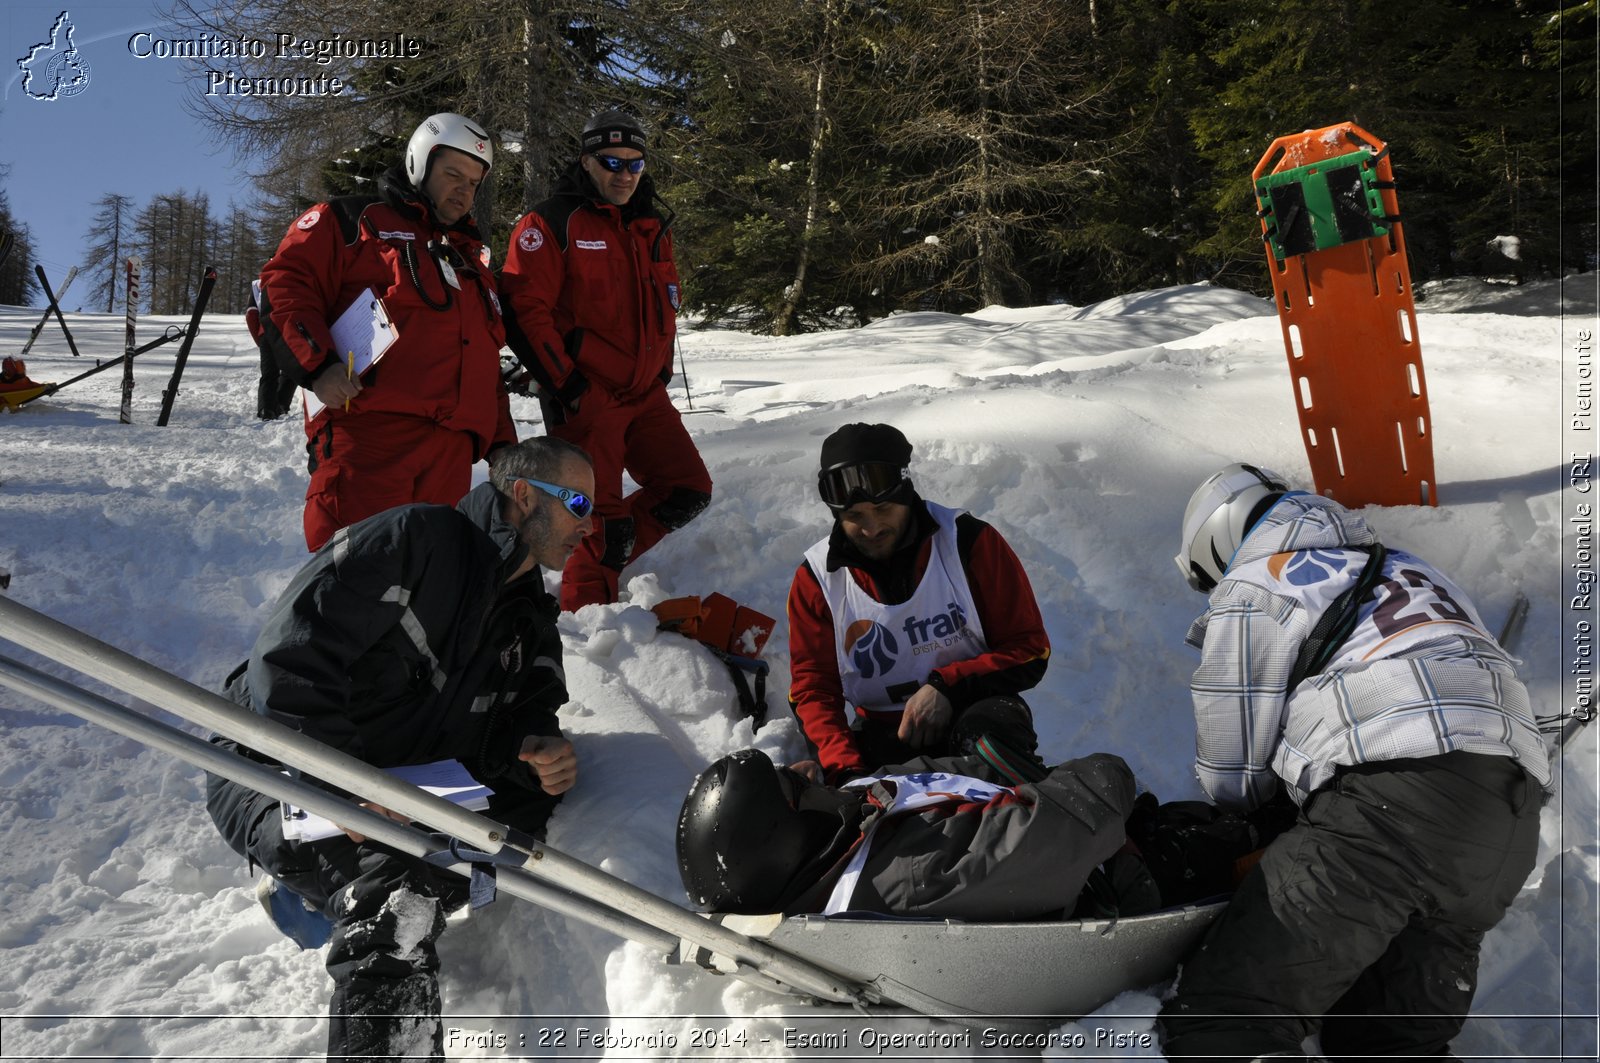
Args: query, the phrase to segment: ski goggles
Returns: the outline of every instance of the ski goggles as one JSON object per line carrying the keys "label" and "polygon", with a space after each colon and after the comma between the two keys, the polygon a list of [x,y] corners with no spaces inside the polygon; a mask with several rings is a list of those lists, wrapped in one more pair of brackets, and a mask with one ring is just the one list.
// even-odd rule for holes
{"label": "ski goggles", "polygon": [[608,155],[595,154],[591,156],[604,168],[611,173],[621,173],[625,168],[628,173],[638,175],[645,167],[645,158],[625,159]]}
{"label": "ski goggles", "polygon": [[586,494],[561,486],[530,478],[520,477],[519,479],[556,498],[571,515],[580,520],[588,517],[593,512],[593,500]]}
{"label": "ski goggles", "polygon": [[821,499],[836,513],[858,502],[879,503],[892,500],[909,482],[903,467],[892,463],[871,462],[837,466],[819,473],[818,486]]}

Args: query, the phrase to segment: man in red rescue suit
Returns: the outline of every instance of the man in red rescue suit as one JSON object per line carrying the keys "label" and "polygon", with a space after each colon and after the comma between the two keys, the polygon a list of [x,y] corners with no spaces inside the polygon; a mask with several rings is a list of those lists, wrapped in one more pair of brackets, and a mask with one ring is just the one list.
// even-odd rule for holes
{"label": "man in red rescue suit", "polygon": [[[472,465],[498,448],[517,442],[498,361],[505,334],[487,251],[470,214],[476,190],[493,162],[492,146],[484,129],[460,115],[442,112],[425,119],[410,138],[404,161],[379,178],[379,196],[348,196],[318,204],[296,221],[260,275],[266,310],[294,361],[280,367],[325,405],[306,423],[310,474],[303,520],[307,546],[315,552],[339,529],[392,507],[410,503],[455,504],[470,487]],[[397,336],[380,361],[361,376],[351,376],[329,328],[368,289],[381,300]]]}
{"label": "man in red rescue suit", "polygon": [[792,581],[788,603],[792,682],[789,701],[817,758],[801,769],[835,785],[886,764],[901,764],[919,755],[942,756],[989,752],[973,746],[978,736],[999,734],[1018,752],[1031,755],[1037,746],[1030,709],[1017,694],[1036,685],[1045,672],[1051,647],[1029,581],[1015,553],[992,526],[974,516],[921,500],[906,473],[913,447],[890,425],[849,424],[830,435],[822,446],[819,492],[836,517],[831,534],[808,550]]}
{"label": "man in red rescue suit", "polygon": [[[668,215],[656,210],[654,182],[645,171],[647,140],[638,122],[624,111],[606,110],[593,116],[582,131],[580,157],[552,195],[518,222],[511,235],[502,282],[510,307],[508,326],[510,344],[536,383],[548,433],[580,446],[593,458],[601,533],[591,537],[571,556],[562,575],[562,610],[617,601],[621,571],[671,532],[685,525],[710,504],[711,478],[667,393],[680,296]],[[624,497],[623,471],[640,487]]]}

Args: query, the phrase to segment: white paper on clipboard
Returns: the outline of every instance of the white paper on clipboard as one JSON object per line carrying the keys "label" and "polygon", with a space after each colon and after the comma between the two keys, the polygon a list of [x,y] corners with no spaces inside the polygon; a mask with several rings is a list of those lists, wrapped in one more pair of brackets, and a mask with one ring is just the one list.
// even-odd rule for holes
{"label": "white paper on clipboard", "polygon": [[[492,791],[472,777],[457,760],[444,761],[386,769],[393,776],[472,811],[481,811],[487,808]],[[285,803],[279,803],[284,836],[293,840],[310,841],[339,835],[343,830],[326,818]]]}
{"label": "white paper on clipboard", "polygon": [[[330,327],[330,332],[340,360],[353,366],[351,374],[358,377],[377,362],[396,340],[398,334],[383,303],[369,288],[363,290]],[[307,420],[318,415],[325,406],[312,390],[302,388]]]}

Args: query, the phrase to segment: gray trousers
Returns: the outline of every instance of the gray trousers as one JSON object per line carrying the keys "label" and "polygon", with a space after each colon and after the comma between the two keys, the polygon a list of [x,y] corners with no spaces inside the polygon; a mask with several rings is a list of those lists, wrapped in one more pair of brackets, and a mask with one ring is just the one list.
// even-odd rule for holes
{"label": "gray trousers", "polygon": [[1181,972],[1177,994],[1163,1009],[1158,1024],[1166,1057],[1250,1060],[1269,1053],[1299,1054],[1302,1040],[1320,1028],[1324,1053],[1335,1060],[1379,1056],[1420,1059],[1447,1058],[1447,1044],[1460,1031],[1475,992],[1479,946],[1484,934],[1500,920],[1534,866],[1543,793],[1512,759],[1459,752],[1429,758],[1383,762],[1345,769],[1307,800],[1294,827],[1275,840]]}

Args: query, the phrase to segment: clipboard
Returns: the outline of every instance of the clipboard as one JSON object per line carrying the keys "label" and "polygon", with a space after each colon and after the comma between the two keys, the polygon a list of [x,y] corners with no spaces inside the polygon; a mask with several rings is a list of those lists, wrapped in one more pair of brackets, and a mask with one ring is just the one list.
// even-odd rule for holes
{"label": "clipboard", "polygon": [[[369,288],[363,290],[330,327],[330,333],[340,360],[346,363],[352,376],[359,376],[375,365],[398,338],[398,332],[383,302]],[[309,388],[302,388],[306,420],[312,420],[326,407]]]}

